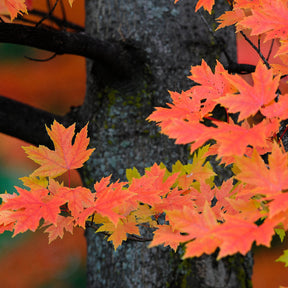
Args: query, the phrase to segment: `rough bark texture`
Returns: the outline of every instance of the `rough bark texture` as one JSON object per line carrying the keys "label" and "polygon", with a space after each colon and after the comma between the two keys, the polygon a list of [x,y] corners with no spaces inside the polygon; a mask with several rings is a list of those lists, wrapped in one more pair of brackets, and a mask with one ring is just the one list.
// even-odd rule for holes
{"label": "rough bark texture", "polygon": [[[174,145],[166,136],[158,134],[154,124],[147,123],[146,117],[153,111],[153,107],[161,105],[170,100],[167,90],[181,91],[190,87],[192,83],[187,78],[191,65],[200,64],[202,58],[212,65],[217,57],[225,63],[222,50],[209,32],[205,24],[199,15],[194,13],[193,1],[183,0],[177,5],[168,0],[86,0],[86,32],[101,40],[108,40],[123,45],[122,53],[127,53],[129,71],[113,68],[98,61],[87,60],[87,92],[84,105],[80,109],[79,114],[83,122],[90,121],[91,146],[97,149],[82,172],[82,177],[86,185],[90,186],[97,180],[112,173],[113,180],[125,178],[125,169],[135,166],[141,171],[155,162],[163,162],[169,165],[179,159],[187,161],[187,148]],[[168,248],[160,248],[147,249],[147,243],[129,241],[115,252],[111,244],[105,240],[103,235],[95,234],[93,228],[88,228],[86,232],[88,251],[87,271],[88,269],[87,287],[134,287],[250,287],[253,261],[251,254],[245,258],[239,255],[216,261],[215,255],[180,261],[181,251],[175,254]],[[225,46],[231,58],[236,59],[234,31],[221,31],[222,38],[226,41]],[[207,15],[203,12],[204,17],[208,19]]]}

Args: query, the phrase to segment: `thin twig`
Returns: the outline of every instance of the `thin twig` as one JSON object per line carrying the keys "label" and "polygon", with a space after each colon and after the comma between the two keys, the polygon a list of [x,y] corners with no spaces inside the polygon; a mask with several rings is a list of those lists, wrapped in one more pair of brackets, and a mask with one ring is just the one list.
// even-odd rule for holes
{"label": "thin twig", "polygon": [[[54,22],[57,26],[72,29],[79,32],[84,32],[84,27],[69,21],[65,19],[60,19],[59,17],[52,15],[49,16],[49,21]],[[46,17],[47,19],[47,13],[43,11],[35,9],[33,9],[29,11],[29,15],[27,16],[26,15],[22,16],[23,17],[18,16],[17,20],[25,21],[28,23],[30,22],[35,24],[35,21],[33,23],[33,21],[26,18],[30,15],[42,17]],[[36,22],[37,24],[38,22],[38,21]]]}
{"label": "thin twig", "polygon": [[223,44],[223,40],[222,39],[218,39],[215,35],[215,33],[212,29],[207,21],[201,12],[200,10],[199,13],[199,14],[202,20],[206,26],[209,32],[214,39],[218,46],[220,46],[222,51],[224,54],[229,64],[233,62],[231,58],[227,52]]}
{"label": "thin twig", "polygon": [[[50,18],[50,17],[54,11],[59,1],[60,0],[56,0],[56,1],[52,8],[49,7],[49,12],[46,17],[43,17],[36,25],[36,27],[39,27],[45,20]],[[47,2],[48,6],[50,6],[50,2],[49,1]]]}
{"label": "thin twig", "polygon": [[53,59],[57,56],[57,53],[53,53],[53,55],[47,58],[43,59],[39,59],[23,55],[25,56],[23,57],[29,60],[39,62],[47,62]]}
{"label": "thin twig", "polygon": [[64,5],[62,0],[60,0],[60,5],[62,14],[62,18],[65,23],[67,19],[66,17],[66,13]]}
{"label": "thin twig", "polygon": [[267,60],[262,53],[254,44],[246,35],[243,31],[240,31],[240,33],[244,38],[257,53],[263,61],[267,68],[270,69],[271,67]]}
{"label": "thin twig", "polygon": [[271,55],[273,49],[274,41],[276,39],[272,39],[272,40],[269,51],[267,57],[266,58],[268,62]]}

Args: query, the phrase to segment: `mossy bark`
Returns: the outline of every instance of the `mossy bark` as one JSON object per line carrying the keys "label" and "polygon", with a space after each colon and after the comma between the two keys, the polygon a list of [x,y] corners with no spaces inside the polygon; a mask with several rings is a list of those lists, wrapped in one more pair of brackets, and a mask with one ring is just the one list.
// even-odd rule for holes
{"label": "mossy bark", "polygon": [[[87,90],[85,102],[78,113],[83,122],[89,121],[91,144],[96,150],[86,166],[81,171],[85,185],[90,186],[96,181],[111,174],[113,180],[125,180],[125,169],[135,167],[141,171],[155,162],[163,162],[168,166],[179,159],[186,162],[188,153],[187,147],[177,146],[165,136],[159,134],[154,124],[149,123],[145,120],[155,106],[163,105],[170,99],[167,90],[182,91],[193,84],[187,79],[191,65],[200,64],[203,57],[212,66],[219,57],[225,63],[222,50],[215,42],[200,16],[194,13],[193,1],[183,0],[177,5],[168,0],[86,0],[86,32],[95,37],[120,43],[124,49],[119,54],[119,60],[126,53],[131,56],[123,68],[108,67],[104,63],[87,61]],[[197,287],[249,287],[252,270],[252,257],[242,258],[238,256],[217,262],[214,255],[182,261],[180,257],[181,253],[173,253],[170,249],[161,247],[147,249],[147,243],[127,241],[116,252],[103,235],[94,233],[93,228],[87,228],[86,235],[88,248],[87,263],[87,287]],[[234,32],[228,30],[221,32],[228,52],[232,58],[236,59]],[[222,8],[222,3],[216,8]],[[243,281],[238,279],[240,274]]]}

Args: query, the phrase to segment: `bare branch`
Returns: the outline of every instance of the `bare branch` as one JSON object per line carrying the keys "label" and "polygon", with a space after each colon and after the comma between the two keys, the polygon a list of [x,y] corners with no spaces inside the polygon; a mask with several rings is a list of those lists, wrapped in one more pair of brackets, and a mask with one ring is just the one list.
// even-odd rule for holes
{"label": "bare branch", "polygon": [[[114,67],[119,63],[119,56],[123,55],[123,47],[118,43],[113,43],[110,41],[102,41],[98,39],[95,39],[84,33],[71,33],[64,31],[58,31],[32,27],[18,24],[0,23],[0,42],[24,45],[41,49],[57,53],[58,54],[70,54],[82,56],[108,64]],[[122,59],[121,65],[126,62]]]}
{"label": "bare branch", "polygon": [[250,45],[258,54],[262,60],[265,65],[266,65],[267,69],[270,69],[271,67],[267,60],[262,53],[260,49],[260,43],[259,45],[260,41],[258,44],[258,47],[256,47],[253,43],[246,35],[243,31],[240,31],[240,33],[244,38]]}
{"label": "bare branch", "polygon": [[70,124],[69,122],[73,122],[66,116],[61,116],[53,114],[48,112],[14,100],[1,96],[0,97],[0,132],[12,136],[30,143],[34,145],[39,145],[39,144],[47,146],[51,148],[52,143],[47,134],[45,127],[45,125],[49,126],[53,123],[54,119],[61,123],[65,125]]}

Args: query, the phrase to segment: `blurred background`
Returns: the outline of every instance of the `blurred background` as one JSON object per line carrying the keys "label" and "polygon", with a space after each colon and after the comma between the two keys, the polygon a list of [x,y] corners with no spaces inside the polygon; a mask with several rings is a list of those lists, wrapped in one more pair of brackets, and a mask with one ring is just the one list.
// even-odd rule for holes
{"label": "blurred background", "polygon": [[[68,112],[71,106],[80,106],[84,100],[86,75],[85,68],[85,59],[74,56],[57,56],[52,60],[45,62],[32,61],[26,58],[45,59],[51,57],[51,53],[30,48],[6,44],[0,44],[0,94],[51,112],[64,114]],[[62,240],[59,239],[48,245],[48,236],[40,231],[35,233],[28,232],[11,239],[11,233],[0,234],[0,271],[1,287],[6,288],[14,287],[23,288],[40,288],[59,287],[64,288],[85,287],[85,276],[86,244],[83,229],[74,230],[74,235],[66,233]],[[15,191],[14,185],[18,186],[22,183],[17,178],[29,175],[36,167],[31,160],[27,159],[21,146],[25,146],[29,144],[0,133],[0,193]],[[277,239],[273,243],[274,249],[269,249],[261,247],[255,249],[255,262],[253,280],[254,288],[270,288],[279,287],[279,285],[288,286],[288,271],[281,262],[274,262],[282,253],[283,248],[288,247],[287,241],[281,244]],[[64,0],[66,19],[84,27],[84,0],[76,0],[72,8]],[[238,53],[239,63],[256,64],[258,58],[256,54],[240,35],[238,39],[239,55]],[[48,11],[47,2],[43,0],[33,2],[33,7],[41,11]],[[82,185],[79,175],[75,172],[73,176],[73,186]],[[263,54],[269,53],[271,43],[260,44],[264,50]],[[56,9],[56,15],[62,16],[62,9]],[[283,79],[283,87],[287,86]],[[36,22],[41,18],[35,17]],[[256,43],[259,39],[252,39]],[[173,86],[166,89],[173,89]],[[278,45],[274,44],[274,49]]]}

